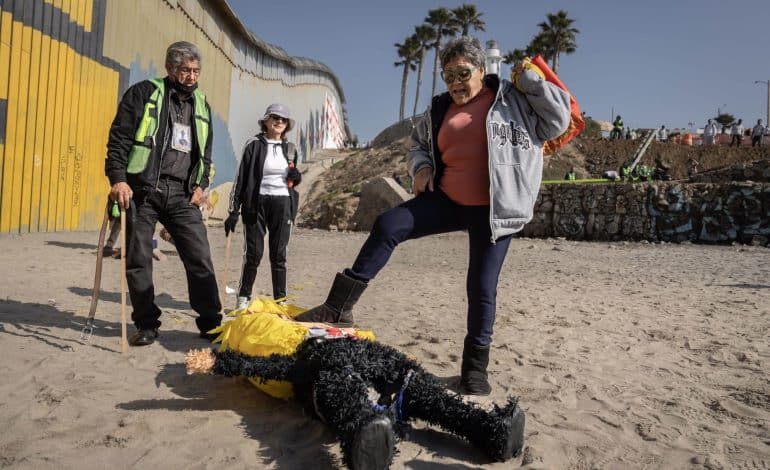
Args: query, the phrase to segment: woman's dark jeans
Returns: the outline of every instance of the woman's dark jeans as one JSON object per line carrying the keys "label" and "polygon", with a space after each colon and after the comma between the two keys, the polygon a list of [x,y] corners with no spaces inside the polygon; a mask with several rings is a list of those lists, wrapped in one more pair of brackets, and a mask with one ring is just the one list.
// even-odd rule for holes
{"label": "woman's dark jeans", "polygon": [[[382,214],[378,217],[368,238],[351,268],[345,271],[347,275],[366,282],[374,278],[387,263],[395,247],[401,242],[430,235],[464,230],[468,231],[470,256],[466,284],[468,300],[467,325],[467,335],[476,345],[485,346],[491,344],[496,308],[496,298],[498,279],[512,236],[505,236],[491,243],[490,206],[462,206],[453,202],[439,189],[432,192],[426,192]],[[429,285],[430,281],[426,279],[425,284]]]}

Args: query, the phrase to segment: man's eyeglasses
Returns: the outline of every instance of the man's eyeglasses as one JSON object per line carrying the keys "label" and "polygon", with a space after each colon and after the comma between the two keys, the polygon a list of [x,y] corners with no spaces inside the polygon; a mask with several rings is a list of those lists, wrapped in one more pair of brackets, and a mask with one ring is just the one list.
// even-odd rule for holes
{"label": "man's eyeglasses", "polygon": [[453,83],[458,77],[461,82],[468,81],[477,67],[467,67],[469,68],[452,69],[448,69],[442,70],[440,74],[442,79],[447,83]]}
{"label": "man's eyeglasses", "polygon": [[270,114],[269,118],[270,117],[273,120],[280,123],[280,122],[287,123],[289,122],[289,119],[275,114]]}
{"label": "man's eyeglasses", "polygon": [[180,67],[178,70],[179,73],[183,75],[196,75],[196,76],[200,74],[200,68]]}

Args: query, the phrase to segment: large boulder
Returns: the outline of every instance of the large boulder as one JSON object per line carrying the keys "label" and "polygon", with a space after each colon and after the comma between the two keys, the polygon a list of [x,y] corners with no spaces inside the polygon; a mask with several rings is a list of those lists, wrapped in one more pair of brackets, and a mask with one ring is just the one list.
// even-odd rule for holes
{"label": "large boulder", "polygon": [[370,231],[378,215],[408,200],[412,197],[407,191],[392,178],[388,177],[379,177],[363,182],[361,189],[359,203],[358,207],[353,215],[351,225],[358,231]]}

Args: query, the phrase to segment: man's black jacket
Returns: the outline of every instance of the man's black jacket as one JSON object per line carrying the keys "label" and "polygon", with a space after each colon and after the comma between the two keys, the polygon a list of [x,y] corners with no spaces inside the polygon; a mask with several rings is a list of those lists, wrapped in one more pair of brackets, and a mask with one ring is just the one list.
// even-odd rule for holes
{"label": "man's black jacket", "polygon": [[[143,115],[145,105],[156,88],[148,79],[132,86],[126,91],[119,104],[115,118],[110,129],[105,170],[111,185],[121,182],[127,182],[134,191],[148,190],[156,187],[160,175],[161,157],[169,141],[168,111],[172,82],[166,76],[164,100],[158,120],[158,127],[155,146],[152,150],[146,168],[140,174],[126,174],[129,153],[134,143],[134,137]],[[213,138],[213,127],[210,122],[207,142],[203,157],[204,171],[199,186],[203,189],[208,188]],[[192,131],[193,142],[191,170],[187,185],[190,192],[195,188],[192,175],[196,175],[200,159],[196,133]],[[195,122],[194,116],[191,122],[194,130]],[[206,103],[210,117],[211,113],[208,103]]]}

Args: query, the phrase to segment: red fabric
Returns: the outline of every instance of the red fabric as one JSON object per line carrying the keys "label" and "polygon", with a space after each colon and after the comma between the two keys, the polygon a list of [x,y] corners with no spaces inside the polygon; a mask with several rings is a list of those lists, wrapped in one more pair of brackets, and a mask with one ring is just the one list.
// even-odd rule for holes
{"label": "red fabric", "polygon": [[535,65],[543,72],[545,79],[568,93],[570,97],[571,118],[569,126],[565,132],[560,136],[554,139],[545,142],[543,148],[544,155],[548,155],[561,148],[581,132],[585,129],[585,124],[580,111],[579,105],[573,95],[550,68],[545,60],[539,54],[530,61]]}

